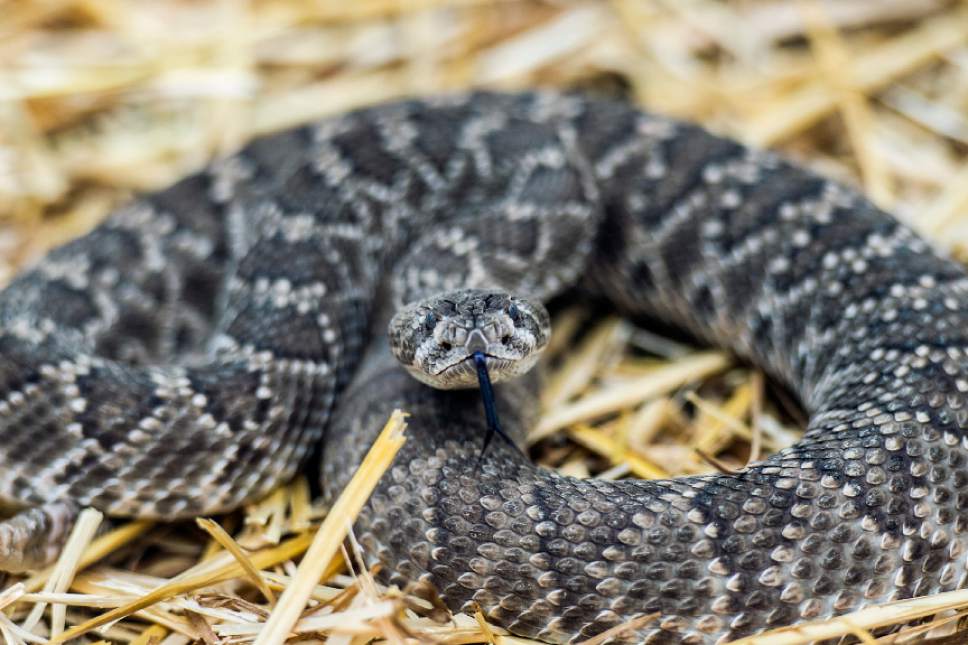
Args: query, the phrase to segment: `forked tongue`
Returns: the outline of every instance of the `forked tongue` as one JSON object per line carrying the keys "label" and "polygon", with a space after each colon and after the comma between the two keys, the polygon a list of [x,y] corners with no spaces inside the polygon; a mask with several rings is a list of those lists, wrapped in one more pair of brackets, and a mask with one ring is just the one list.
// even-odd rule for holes
{"label": "forked tongue", "polygon": [[492,385],[488,370],[484,353],[480,351],[475,351],[472,356],[474,360],[479,381],[483,404],[488,428],[478,460],[479,466],[495,433],[517,450],[520,450],[514,442],[501,429],[496,409],[496,404]]}

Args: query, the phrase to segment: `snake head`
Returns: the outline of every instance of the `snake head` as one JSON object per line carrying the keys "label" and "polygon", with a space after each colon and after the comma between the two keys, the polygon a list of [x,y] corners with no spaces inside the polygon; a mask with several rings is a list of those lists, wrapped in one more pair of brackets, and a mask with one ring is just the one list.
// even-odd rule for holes
{"label": "snake head", "polygon": [[536,363],[550,336],[550,318],[543,305],[499,290],[463,289],[441,293],[406,305],[394,315],[390,322],[388,332],[391,350],[398,361],[417,379],[438,389],[477,388],[478,378],[473,356],[476,351],[484,354],[492,381],[499,382],[524,374]]}

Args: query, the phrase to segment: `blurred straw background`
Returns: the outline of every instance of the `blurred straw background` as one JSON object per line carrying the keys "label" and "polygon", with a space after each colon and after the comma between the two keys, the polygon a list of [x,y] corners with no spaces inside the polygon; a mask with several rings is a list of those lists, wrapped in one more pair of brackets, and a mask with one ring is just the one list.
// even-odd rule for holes
{"label": "blurred straw background", "polygon": [[[468,88],[574,87],[621,95],[653,110],[696,121],[755,145],[774,147],[862,190],[953,254],[968,261],[968,3],[933,0],[617,0],[605,2],[444,0],[194,0],[0,0],[0,283],[51,246],[83,233],[132,192],[161,187],[254,136],[389,98]],[[393,642],[522,643],[488,624],[486,616],[450,616],[428,589],[386,590],[369,571],[346,569],[343,561],[358,561],[352,536],[341,546],[346,518],[323,523],[326,512],[312,505],[307,482],[300,480],[242,512],[196,525],[153,526],[146,522],[107,524],[94,510],[85,513],[59,563],[48,571],[8,579],[0,593],[0,635],[8,643],[56,642],[243,643],[282,641],[291,630],[304,642],[358,643],[379,637]],[[655,477],[740,468],[746,461],[795,441],[803,416],[783,392],[724,353],[706,352],[576,307],[559,315],[542,418],[532,437],[533,453],[542,463],[576,476]],[[863,642],[965,642],[968,593],[953,592],[884,608],[861,608],[851,616],[757,639],[764,643],[800,643],[841,636]],[[375,465],[342,500],[350,510],[365,501],[366,482],[382,472]],[[310,544],[327,555],[315,570],[296,566]],[[876,628],[916,619],[922,625],[875,639]],[[373,464],[392,458],[395,438],[376,448]],[[279,594],[300,611],[282,623]],[[399,433],[402,420],[389,423],[387,438]]]}

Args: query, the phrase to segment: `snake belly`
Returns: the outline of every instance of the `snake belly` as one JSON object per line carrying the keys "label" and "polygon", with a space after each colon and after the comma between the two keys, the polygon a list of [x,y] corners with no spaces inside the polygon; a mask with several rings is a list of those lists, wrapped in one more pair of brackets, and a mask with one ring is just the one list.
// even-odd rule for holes
{"label": "snake belly", "polygon": [[[550,93],[471,94],[382,105],[262,139],[169,189],[137,199],[86,236],[54,251],[0,293],[0,497],[31,505],[66,499],[120,515],[177,518],[235,508],[292,476],[322,439],[324,489],[333,495],[348,478],[392,407],[412,413],[408,441],[356,524],[361,541],[392,583],[429,582],[457,611],[481,607],[489,619],[516,634],[572,643],[653,611],[662,616],[619,638],[638,643],[718,643],[776,625],[839,614],[870,604],[957,588],[965,582],[965,392],[968,388],[966,272],[855,192],[776,157],[618,102]],[[477,469],[484,422],[475,392],[438,392],[416,383],[390,362],[381,325],[397,305],[434,291],[469,286],[501,287],[544,300],[581,283],[631,315],[657,316],[747,358],[793,388],[811,416],[802,441],[738,473],[649,481],[577,480],[535,467],[509,446],[495,444]],[[503,425],[519,437],[535,415],[533,380],[498,387]]]}

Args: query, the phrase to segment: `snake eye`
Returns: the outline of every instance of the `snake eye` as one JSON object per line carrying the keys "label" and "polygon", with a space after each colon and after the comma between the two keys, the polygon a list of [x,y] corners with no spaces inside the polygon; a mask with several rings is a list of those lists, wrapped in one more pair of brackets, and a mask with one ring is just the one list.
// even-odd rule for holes
{"label": "snake eye", "polygon": [[520,312],[516,304],[512,303],[508,307],[506,311],[508,315],[512,320],[512,321],[517,322],[520,318]]}
{"label": "snake eye", "polygon": [[424,319],[424,326],[428,331],[432,331],[435,326],[437,321],[436,317],[432,312],[428,312]]}

